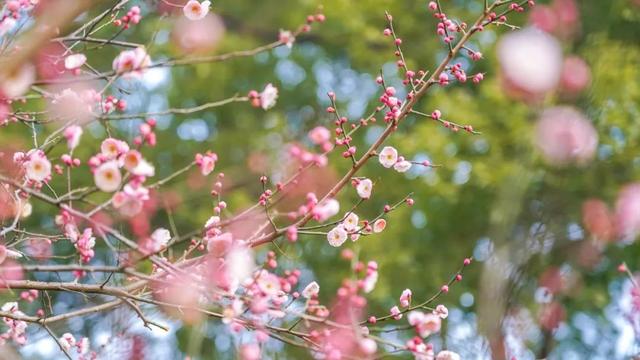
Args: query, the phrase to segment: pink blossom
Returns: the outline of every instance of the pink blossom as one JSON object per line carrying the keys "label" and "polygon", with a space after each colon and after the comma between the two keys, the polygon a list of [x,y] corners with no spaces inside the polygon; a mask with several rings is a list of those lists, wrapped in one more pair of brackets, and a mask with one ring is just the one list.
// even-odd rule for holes
{"label": "pink blossom", "polygon": [[363,291],[366,293],[370,293],[374,289],[378,279],[378,266],[376,262],[370,260],[367,267],[367,273],[363,281]]}
{"label": "pink blossom", "polygon": [[209,1],[204,1],[201,3],[196,0],[189,0],[183,8],[183,12],[186,18],[190,20],[199,20],[205,17],[209,13],[211,2]]}
{"label": "pink blossom", "polygon": [[47,158],[44,152],[40,150],[34,150],[28,155],[28,159],[23,165],[25,169],[27,178],[33,181],[37,182],[41,182],[46,181],[50,179],[51,173],[51,163]]}
{"label": "pink blossom", "polygon": [[403,315],[399,309],[398,306],[393,306],[390,310],[390,315],[396,320],[400,320],[403,316]]}
{"label": "pink blossom", "polygon": [[195,161],[200,168],[202,175],[205,176],[209,175],[215,169],[215,165],[218,159],[217,154],[208,152],[204,155],[200,154],[196,154]]}
{"label": "pink blossom", "polygon": [[281,29],[279,33],[279,41],[284,44],[289,48],[292,48],[293,44],[295,41],[295,37],[292,33],[291,31],[283,30]]}
{"label": "pink blossom", "polygon": [[166,247],[168,243],[171,239],[170,231],[164,228],[158,228],[152,233],[150,237],[152,241],[152,249],[149,249],[153,252],[157,252],[162,249]]}
{"label": "pink blossom", "polygon": [[412,167],[412,163],[408,161],[404,160],[401,160],[394,164],[394,169],[398,172],[403,173],[407,171]]}
{"label": "pink blossom", "polygon": [[402,293],[399,300],[400,300],[400,305],[403,307],[407,307],[411,304],[412,292],[410,289],[405,289]]}
{"label": "pink blossom", "polygon": [[261,351],[259,345],[254,343],[249,343],[251,344],[245,344],[241,346],[240,351],[240,359],[243,360],[260,360],[261,358]]}
{"label": "pink blossom", "polygon": [[364,179],[360,180],[359,179],[357,186],[356,185],[356,190],[358,194],[361,198],[366,199],[370,198],[372,190],[373,184],[371,180],[367,178]]}
{"label": "pink blossom", "polygon": [[318,126],[314,128],[308,133],[308,135],[309,139],[316,145],[321,145],[331,140],[331,134],[330,132],[326,127],[322,126]]}
{"label": "pink blossom", "polygon": [[590,161],[595,154],[598,142],[598,136],[590,121],[585,118],[584,115],[573,108],[564,106],[549,109],[544,111],[536,127],[536,143],[546,160],[552,164],[563,165],[571,163],[584,164]]}
{"label": "pink blossom", "polygon": [[67,127],[64,132],[64,136],[67,141],[67,145],[69,150],[74,150],[78,145],[80,141],[80,139],[83,133],[83,131],[81,127],[77,125],[72,125],[68,127]]}
{"label": "pink blossom", "polygon": [[[2,319],[8,328],[3,334],[0,334],[0,345],[4,344],[4,340],[12,339],[16,344],[20,345],[24,345],[27,341],[26,334],[27,323],[23,321],[18,320],[14,320],[10,318],[3,317]],[[17,302],[6,302],[0,309],[0,311],[13,314],[17,316],[26,316],[23,312],[19,310]]]}
{"label": "pink blossom", "polygon": [[72,70],[77,69],[84,65],[87,59],[87,57],[83,54],[79,53],[77,54],[73,54],[66,57],[65,56],[64,64],[66,69],[68,70]]}
{"label": "pink blossom", "polygon": [[214,50],[223,38],[225,33],[225,26],[220,16],[212,14],[198,21],[192,21],[184,17],[178,18],[172,31],[172,40],[184,51],[190,53],[206,53]]}
{"label": "pink blossom", "polygon": [[76,345],[76,341],[75,337],[71,334],[69,333],[65,333],[58,340],[61,346],[67,351],[72,350],[70,349]]}
{"label": "pink blossom", "polygon": [[134,175],[139,176],[150,177],[155,175],[155,168],[150,163],[143,159],[141,154],[136,150],[129,150],[123,157],[123,162],[124,166],[128,171]]}
{"label": "pink blossom", "polygon": [[379,154],[379,161],[385,168],[389,168],[393,166],[397,162],[398,158],[398,153],[396,149],[390,146],[387,146],[383,148]]}
{"label": "pink blossom", "polygon": [[95,238],[93,237],[93,233],[91,228],[86,228],[78,239],[74,244],[80,255],[82,263],[88,263],[94,256],[94,251],[93,249],[95,245]]}
{"label": "pink blossom", "polygon": [[267,110],[275,106],[278,96],[278,89],[270,83],[269,83],[259,95],[260,101],[260,105],[262,109]]}
{"label": "pink blossom", "polygon": [[618,195],[615,210],[615,223],[617,232],[619,236],[628,241],[633,241],[640,233],[640,183],[632,183],[623,188]]}
{"label": "pink blossom", "polygon": [[359,341],[359,347],[362,352],[366,355],[372,355],[376,353],[377,349],[377,345],[376,341],[370,338],[363,338],[363,339]]}
{"label": "pink blossom", "polygon": [[420,311],[413,311],[409,313],[407,318],[410,325],[414,326],[418,334],[423,338],[427,337],[432,334],[440,331],[441,327],[441,317],[430,313],[426,314]]}
{"label": "pink blossom", "polygon": [[446,319],[448,316],[448,310],[446,306],[439,304],[433,311],[432,313],[437,316],[438,316],[442,319]]}
{"label": "pink blossom", "polygon": [[149,190],[141,185],[133,184],[126,184],[123,189],[123,190],[115,194],[113,198],[113,206],[123,215],[129,217],[137,215],[142,209],[145,201],[149,200]]}
{"label": "pink blossom", "polygon": [[310,283],[303,289],[302,293],[302,296],[308,299],[318,295],[320,288],[319,284],[314,281]]}
{"label": "pink blossom", "polygon": [[334,247],[338,247],[342,245],[347,239],[348,235],[346,230],[341,226],[339,225],[334,228],[330,231],[328,232],[327,237],[329,244]]}
{"label": "pink blossom", "polygon": [[122,74],[126,77],[140,76],[143,70],[149,66],[151,62],[150,58],[146,51],[143,47],[139,47],[133,50],[126,50],[120,53],[114,60],[112,65],[115,72],[119,74]]}
{"label": "pink blossom", "polygon": [[454,352],[446,350],[443,350],[436,355],[436,360],[459,360],[461,359],[460,355]]}
{"label": "pink blossom", "polygon": [[96,170],[94,174],[94,181],[96,185],[101,191],[108,192],[114,192],[119,189],[122,180],[122,176],[119,169],[116,161],[112,160],[105,163],[99,166]]}
{"label": "pink blossom", "polygon": [[507,81],[518,89],[531,94],[544,94],[554,89],[559,81],[562,68],[562,51],[559,43],[553,36],[534,28],[528,28],[523,30],[512,32],[504,36],[499,43],[497,51],[502,71]]}
{"label": "pink blossom", "polygon": [[314,218],[319,222],[323,222],[330,218],[334,216],[339,212],[340,208],[339,202],[334,199],[329,199],[325,201],[316,205],[313,209]]}
{"label": "pink blossom", "polygon": [[358,215],[353,212],[349,212],[342,223],[343,228],[347,231],[351,232],[355,231],[358,227],[359,222],[359,218]]}
{"label": "pink blossom", "polygon": [[570,56],[565,59],[563,65],[560,82],[560,84],[562,91],[570,95],[578,94],[591,84],[591,71],[587,63],[582,58],[575,56]]}
{"label": "pink blossom", "polygon": [[281,289],[280,282],[279,278],[275,275],[270,273],[265,270],[262,270],[257,277],[256,282],[259,288],[265,295],[269,296],[273,296],[277,294]]}
{"label": "pink blossom", "polygon": [[379,233],[383,231],[386,227],[387,222],[386,221],[385,219],[379,219],[375,221],[373,227],[373,232],[375,233]]}
{"label": "pink blossom", "polygon": [[101,153],[108,159],[114,159],[125,153],[129,150],[129,145],[125,142],[117,139],[111,138],[107,138],[102,142],[101,147]]}
{"label": "pink blossom", "polygon": [[226,232],[221,234],[205,238],[206,243],[208,252],[215,256],[220,257],[227,253],[231,247],[233,241],[233,237],[230,232]]}

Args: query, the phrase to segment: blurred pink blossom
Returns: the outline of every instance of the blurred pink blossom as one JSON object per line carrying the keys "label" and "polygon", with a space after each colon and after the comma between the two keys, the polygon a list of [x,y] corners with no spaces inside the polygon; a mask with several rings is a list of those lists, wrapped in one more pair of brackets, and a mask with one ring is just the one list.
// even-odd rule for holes
{"label": "blurred pink blossom", "polygon": [[616,229],[619,236],[626,241],[633,241],[640,233],[640,183],[632,183],[623,188],[618,195],[615,208]]}
{"label": "blurred pink blossom", "polygon": [[545,158],[549,163],[557,165],[564,165],[572,163],[584,165],[594,157],[598,142],[598,136],[591,122],[581,113],[577,110],[570,107],[562,106],[545,110],[538,121],[536,128],[535,142]]}
{"label": "blurred pink blossom", "polygon": [[552,36],[535,28],[525,28],[505,35],[498,44],[497,51],[502,73],[507,83],[517,90],[536,96],[542,95],[555,89],[559,81],[562,68],[562,50],[557,40]]}

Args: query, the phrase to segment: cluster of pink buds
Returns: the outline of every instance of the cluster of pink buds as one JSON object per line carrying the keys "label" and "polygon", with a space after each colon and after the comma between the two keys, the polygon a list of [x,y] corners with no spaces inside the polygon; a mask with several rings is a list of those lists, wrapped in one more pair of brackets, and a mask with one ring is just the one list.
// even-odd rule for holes
{"label": "cluster of pink buds", "polygon": [[149,118],[139,126],[139,131],[140,135],[136,136],[133,143],[139,146],[146,143],[151,147],[155,146],[157,142],[156,137],[154,130],[157,123],[155,119]]}
{"label": "cluster of pink buds", "polygon": [[[11,319],[12,318],[3,317],[2,319],[4,323],[8,328],[4,333],[0,334],[0,345],[4,345],[5,341],[10,339],[14,341],[17,345],[23,345],[27,342],[26,333],[27,323],[23,321]],[[1,311],[13,314],[18,316],[22,316],[26,315],[18,309],[18,303],[14,302],[8,302],[3,305],[0,309]]]}
{"label": "cluster of pink buds", "polygon": [[[78,158],[73,158],[71,155],[67,154],[63,154],[61,157],[61,162],[62,160],[63,164],[69,167],[77,167],[81,165],[81,160]],[[56,172],[57,170],[59,168],[56,168]]]}
{"label": "cluster of pink buds", "polygon": [[467,77],[466,73],[462,68],[462,64],[459,63],[455,63],[450,69],[451,74],[461,83],[465,83],[467,81]]}
{"label": "cluster of pink buds", "polygon": [[384,93],[380,96],[379,101],[385,106],[389,109],[385,114],[384,121],[388,123],[395,120],[399,117],[400,113],[400,108],[403,102],[396,97],[396,89],[390,86],[386,88]]}
{"label": "cluster of pink buds", "polygon": [[122,26],[123,29],[128,29],[131,24],[135,25],[139,23],[142,18],[140,8],[139,6],[133,6],[127,13],[127,14],[123,16],[119,19],[113,20],[113,24],[118,27]]}
{"label": "cluster of pink buds", "polygon": [[23,300],[28,302],[31,303],[37,299],[38,297],[38,291],[34,289],[32,289],[30,290],[21,292],[20,294],[20,298]]}
{"label": "cluster of pink buds", "polygon": [[319,14],[312,15],[308,15],[306,18],[306,24],[303,26],[302,31],[305,32],[309,32],[311,29],[311,25],[315,22],[322,23],[326,20],[326,16],[321,13],[317,13]]}
{"label": "cluster of pink buds", "polygon": [[411,339],[407,341],[406,345],[407,349],[413,353],[416,359],[434,359],[434,354],[433,345],[424,342],[423,339],[418,336],[416,336]]}
{"label": "cluster of pink buds", "polygon": [[93,258],[95,254],[93,249],[95,245],[95,239],[93,236],[93,232],[91,228],[86,228],[83,232],[81,236],[74,242],[74,246],[75,246],[80,255],[80,261],[83,263],[87,263]]}
{"label": "cluster of pink buds", "polygon": [[261,206],[265,206],[266,205],[268,200],[273,194],[272,190],[268,189],[267,189],[260,195],[259,199],[259,203]]}
{"label": "cluster of pink buds", "polygon": [[127,110],[126,109],[126,105],[127,107],[126,101],[123,99],[118,99],[112,95],[108,95],[102,103],[102,111],[106,114],[108,114],[116,110],[121,111]]}

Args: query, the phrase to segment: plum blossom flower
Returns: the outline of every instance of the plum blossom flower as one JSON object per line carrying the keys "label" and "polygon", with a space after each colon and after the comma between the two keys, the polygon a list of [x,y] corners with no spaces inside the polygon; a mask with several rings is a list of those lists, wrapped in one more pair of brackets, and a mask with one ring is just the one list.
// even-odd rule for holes
{"label": "plum blossom flower", "polygon": [[441,304],[440,304],[436,306],[436,307],[432,312],[433,314],[438,316],[442,319],[446,319],[448,316],[448,312],[449,314],[447,307]]}
{"label": "plum blossom flower", "polygon": [[76,341],[75,337],[71,334],[69,333],[65,333],[59,338],[59,342],[62,347],[67,351],[68,351],[76,345]]}
{"label": "plum blossom flower", "polygon": [[114,159],[125,153],[129,150],[129,145],[124,141],[112,138],[106,138],[101,144],[101,153],[108,159]]}
{"label": "plum blossom flower", "polygon": [[353,212],[350,212],[345,218],[343,222],[342,221],[342,225],[346,231],[351,232],[355,231],[358,227],[359,218],[358,215]]}
{"label": "plum blossom flower", "polygon": [[623,240],[632,241],[640,234],[640,183],[633,183],[624,187],[618,195],[615,206],[615,220],[616,230],[618,234]]}
{"label": "plum blossom flower", "polygon": [[595,154],[598,142],[598,136],[596,131],[590,121],[585,118],[583,114],[571,107],[562,106],[545,110],[537,124],[536,129],[536,144],[547,161],[555,165],[565,165],[571,163],[584,164],[591,160]]}
{"label": "plum blossom flower", "polygon": [[399,161],[393,165],[394,169],[398,172],[403,173],[407,171],[412,167],[412,163],[406,160],[401,160],[403,161]]}
{"label": "plum blossom flower", "polygon": [[29,156],[29,158],[23,165],[25,169],[27,178],[32,181],[41,182],[45,181],[49,179],[51,175],[51,163],[47,158],[44,152],[40,150],[37,150],[32,152]]}
{"label": "plum blossom flower", "polygon": [[278,96],[278,89],[270,83],[269,83],[259,95],[260,101],[260,105],[262,109],[267,110],[275,106]]}
{"label": "plum blossom flower", "polygon": [[334,247],[338,247],[340,246],[347,240],[348,236],[347,232],[343,227],[339,225],[334,228],[330,231],[328,232],[327,237],[329,244]]}
{"label": "plum blossom flower", "polygon": [[119,189],[122,180],[122,176],[119,169],[116,161],[112,160],[104,163],[97,168],[94,174],[94,181],[96,185],[101,191],[108,192],[113,192]]}
{"label": "plum blossom flower", "polygon": [[150,58],[146,51],[143,47],[139,47],[132,50],[126,50],[120,53],[114,60],[112,65],[114,70],[117,74],[122,74],[126,77],[133,77],[141,75],[143,70],[149,66],[151,62]]}
{"label": "plum blossom flower", "polygon": [[400,305],[403,307],[407,307],[411,304],[412,292],[410,289],[405,289],[402,293],[399,300],[400,300]]}
{"label": "plum blossom flower", "polygon": [[[23,321],[11,319],[12,318],[2,318],[5,324],[9,328],[2,334],[0,334],[0,345],[2,345],[5,340],[12,339],[16,344],[20,345],[24,345],[27,341],[26,334],[27,323]],[[21,311],[20,312],[17,302],[6,302],[0,309],[1,311],[14,314],[15,315],[22,316],[26,315]]]}
{"label": "plum blossom flower", "polygon": [[366,293],[370,293],[374,289],[378,279],[378,264],[374,261],[370,261],[367,266],[367,273],[363,281],[363,291]]}
{"label": "plum blossom flower", "polygon": [[318,126],[309,131],[308,136],[311,141],[316,145],[321,145],[331,140],[331,134],[330,130],[323,126]]}
{"label": "plum blossom flower", "polygon": [[401,311],[399,310],[398,306],[393,306],[390,310],[390,314],[395,320],[399,320],[401,319],[403,315]]}
{"label": "plum blossom flower", "polygon": [[295,41],[295,37],[291,31],[283,30],[281,29],[279,32],[279,41],[284,44],[289,48],[292,48],[293,44]]}
{"label": "plum blossom flower", "polygon": [[145,201],[149,200],[149,190],[141,185],[126,184],[123,189],[123,190],[115,194],[113,198],[113,206],[123,215],[129,217],[137,215],[142,209]]}
{"label": "plum blossom flower", "polygon": [[141,176],[150,177],[155,175],[155,168],[149,162],[142,158],[142,156],[139,151],[135,150],[130,150],[123,156],[123,162],[124,166],[128,171],[134,175]]}
{"label": "plum blossom flower", "polygon": [[91,228],[86,228],[78,239],[74,243],[75,248],[77,249],[80,255],[81,259],[80,259],[82,263],[88,263],[94,256],[95,237],[93,237],[93,233]]}
{"label": "plum blossom flower", "polygon": [[444,350],[439,352],[436,356],[436,360],[459,360],[461,359],[460,355],[454,352],[446,350]]}
{"label": "plum blossom flower", "polygon": [[204,1],[201,3],[196,0],[189,0],[183,8],[183,12],[186,18],[190,20],[199,20],[205,17],[209,13],[211,2],[209,1]]}
{"label": "plum blossom flower", "polygon": [[153,247],[152,252],[156,252],[165,247],[171,239],[170,231],[164,228],[158,228],[152,233],[150,237],[152,241]]}
{"label": "plum blossom flower", "polygon": [[277,294],[281,289],[279,277],[275,275],[266,271],[267,270],[263,270],[259,272],[256,281],[258,287],[265,295],[269,296],[273,296]]}
{"label": "plum blossom flower", "polygon": [[243,360],[260,360],[261,358],[261,352],[259,344],[251,343],[249,344],[245,344],[241,346],[240,351],[240,359]]}
{"label": "plum blossom flower", "polygon": [[217,154],[209,152],[205,154],[196,154],[195,159],[196,164],[200,167],[201,172],[203,176],[207,176],[215,169],[215,165],[218,159]]}
{"label": "plum blossom flower", "polygon": [[390,146],[385,146],[381,151],[379,155],[379,161],[385,168],[389,168],[396,164],[396,163],[398,159],[398,153],[396,149]]}
{"label": "plum blossom flower", "polygon": [[320,290],[320,286],[317,282],[313,281],[306,286],[301,293],[303,297],[308,299],[318,294]]}
{"label": "plum blossom flower", "polygon": [[83,133],[83,129],[80,126],[76,125],[72,125],[68,127],[67,127],[64,132],[64,136],[67,141],[67,145],[69,150],[74,150],[78,145],[80,141],[80,139]]}
{"label": "plum blossom flower", "polygon": [[497,51],[502,71],[507,81],[518,89],[534,94],[543,94],[554,89],[560,80],[562,65],[562,51],[559,42],[552,36],[535,28],[529,28],[512,32],[504,36],[498,44]]}
{"label": "plum blossom flower", "polygon": [[371,180],[367,178],[364,179],[359,181],[356,187],[356,190],[359,196],[364,199],[369,199],[371,195],[373,184]]}
{"label": "plum blossom flower", "polygon": [[314,216],[317,221],[322,222],[334,216],[338,213],[340,209],[340,205],[338,201],[334,199],[328,199],[318,204],[313,208],[313,212]]}
{"label": "plum blossom flower", "polygon": [[70,70],[78,69],[79,68],[83,65],[84,65],[87,59],[87,57],[83,54],[80,53],[76,54],[69,55],[65,58],[64,63],[65,69]]}
{"label": "plum blossom flower", "polygon": [[410,325],[414,326],[418,334],[423,338],[427,337],[432,334],[440,331],[441,327],[441,317],[430,313],[426,314],[420,311],[413,311],[409,313],[407,318]]}
{"label": "plum blossom flower", "polygon": [[373,232],[375,233],[379,233],[383,231],[386,227],[386,220],[384,219],[379,219],[375,221],[373,225]]}

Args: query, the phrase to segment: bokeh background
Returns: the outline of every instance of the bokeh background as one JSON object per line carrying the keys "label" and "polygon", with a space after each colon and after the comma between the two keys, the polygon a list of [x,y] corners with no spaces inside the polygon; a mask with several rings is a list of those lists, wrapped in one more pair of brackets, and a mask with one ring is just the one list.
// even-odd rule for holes
{"label": "bokeh background", "polygon": [[[484,60],[472,63],[465,57],[458,59],[469,73],[487,73],[481,85],[457,85],[431,91],[416,109],[428,113],[438,107],[448,119],[474,126],[481,134],[454,133],[424,118],[410,116],[388,143],[416,160],[429,160],[442,166],[436,169],[415,168],[405,174],[391,173],[372,161],[361,173],[376,182],[373,198],[360,210],[361,216],[375,216],[386,203],[394,203],[412,191],[415,204],[390,213],[386,232],[346,244],[364,259],[376,259],[380,266],[380,280],[369,301],[371,313],[384,314],[395,304],[403,288],[412,288],[415,300],[429,297],[447,280],[465,257],[474,256],[475,262],[441,302],[450,308],[450,318],[437,341],[460,353],[464,359],[490,359],[491,341],[502,340],[518,359],[627,359],[639,353],[640,319],[628,278],[616,269],[624,261],[631,270],[640,269],[640,246],[631,238],[593,236],[582,218],[585,201],[596,198],[613,208],[623,186],[640,180],[640,4],[633,0],[570,0],[538,3],[549,7],[532,20],[530,12],[509,17],[513,25],[539,24],[556,38],[565,57],[579,57],[586,64],[590,80],[576,90],[559,87],[541,97],[527,96],[506,85],[495,44],[510,28],[491,26],[472,40],[469,47],[482,51]],[[328,19],[307,35],[300,36],[292,49],[282,47],[256,56],[219,63],[149,70],[141,81],[118,80],[116,95],[125,98],[131,113],[193,106],[260,89],[269,82],[281,89],[277,107],[267,112],[239,103],[195,114],[158,117],[158,146],[144,157],[154,161],[160,178],[190,163],[194,153],[212,150],[220,154],[217,169],[226,173],[224,194],[231,214],[255,202],[262,190],[257,178],[264,173],[277,179],[291,164],[285,147],[292,142],[310,146],[305,134],[316,125],[332,126],[332,119],[323,110],[328,104],[327,91],[335,91],[341,112],[354,121],[370,113],[377,101],[376,75],[382,70],[388,83],[402,87],[390,40],[382,36],[385,9],[391,13],[410,68],[432,69],[446,53],[434,34],[435,24],[423,1],[363,0],[306,0],[214,1],[212,25],[204,29],[219,39],[206,54],[252,48],[276,40],[280,29],[294,29],[321,6]],[[170,359],[175,358],[234,359],[234,340],[219,322],[182,327],[176,320],[169,335],[150,334],[129,311],[117,312],[69,321],[71,329],[83,329],[104,341],[107,358],[143,353],[145,358]],[[195,170],[159,191],[144,215],[121,227],[127,233],[171,226],[184,232],[201,227],[213,210],[208,193],[214,180],[206,180]],[[544,158],[535,143],[535,125],[544,109],[564,104],[579,109],[598,132],[598,144],[593,158],[583,164],[553,165]],[[322,286],[321,299],[328,303],[350,267],[322,237],[301,236],[297,244],[282,244],[281,264],[303,268],[302,284],[317,278]],[[181,37],[197,34],[174,15],[162,15],[168,8],[160,2],[142,0],[143,22],[118,36],[122,40],[145,43],[153,61],[184,55]],[[336,153],[331,155],[329,165],[306,178],[301,194],[312,188],[321,193],[351,165]],[[30,130],[18,123],[0,130],[2,147],[25,150],[31,147]],[[481,9],[482,0],[444,0],[448,15],[471,22]],[[25,358],[39,359],[57,357],[54,343],[43,333],[20,351]],[[76,155],[88,159],[105,135],[103,125],[91,125]],[[87,45],[91,65],[107,71],[117,53],[113,48]],[[27,225],[43,231],[54,229],[49,206],[34,203],[34,214]],[[111,123],[112,131],[127,139],[134,138],[139,118]],[[273,344],[270,358],[308,359],[306,352]],[[355,138],[359,149],[369,145],[384,128],[373,124]],[[92,300],[60,293],[56,311]],[[114,264],[110,253],[99,243],[95,263]],[[358,200],[354,191],[345,191],[339,198],[344,208]],[[74,250],[70,244],[68,249],[56,247],[59,262]],[[80,184],[91,185],[90,172],[75,179]],[[65,274],[37,275],[66,280]],[[106,28],[101,36],[108,37],[114,30]]]}

